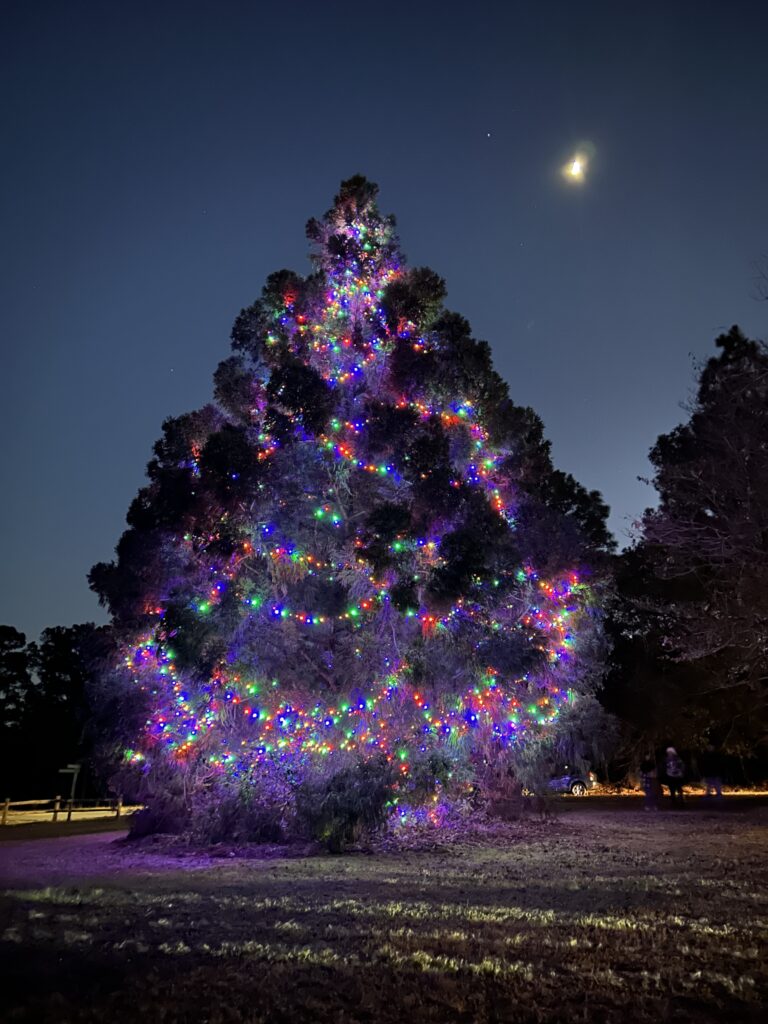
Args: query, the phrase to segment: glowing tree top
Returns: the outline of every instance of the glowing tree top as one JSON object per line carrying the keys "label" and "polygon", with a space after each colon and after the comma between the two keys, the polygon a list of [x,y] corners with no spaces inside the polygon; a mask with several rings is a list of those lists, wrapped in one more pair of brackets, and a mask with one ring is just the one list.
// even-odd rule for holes
{"label": "glowing tree top", "polygon": [[304,773],[320,762],[385,755],[407,777],[412,760],[435,750],[470,765],[474,751],[507,749],[552,723],[569,694],[591,689],[600,637],[591,564],[610,546],[601,499],[552,467],[540,420],[531,410],[515,405],[492,367],[488,343],[473,340],[467,320],[443,308],[444,282],[430,270],[406,268],[390,218],[378,214],[375,186],[359,176],[343,183],[331,211],[306,229],[313,245],[313,272],[305,278],[287,270],[270,275],[259,300],[239,314],[232,332],[234,354],[215,372],[215,404],[166,422],[148,469],[149,483],[134,500],[114,564],[95,566],[90,581],[111,610],[126,676],[144,698],[145,722],[125,756],[144,766],[174,763],[229,777],[251,773],[266,762]]}

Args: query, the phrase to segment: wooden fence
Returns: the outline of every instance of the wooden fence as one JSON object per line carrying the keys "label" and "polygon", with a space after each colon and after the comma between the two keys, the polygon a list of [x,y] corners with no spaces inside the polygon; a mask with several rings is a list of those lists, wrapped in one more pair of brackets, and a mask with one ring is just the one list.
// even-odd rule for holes
{"label": "wooden fence", "polygon": [[3,802],[0,814],[0,825],[4,826],[8,824],[9,811],[22,812],[26,811],[52,814],[51,820],[55,822],[66,815],[66,821],[71,821],[74,814],[81,812],[97,812],[114,813],[116,818],[121,818],[124,809],[122,796],[106,800],[102,798],[79,799],[75,800],[69,799],[62,800],[61,794],[53,798],[22,801],[12,801],[8,798]]}

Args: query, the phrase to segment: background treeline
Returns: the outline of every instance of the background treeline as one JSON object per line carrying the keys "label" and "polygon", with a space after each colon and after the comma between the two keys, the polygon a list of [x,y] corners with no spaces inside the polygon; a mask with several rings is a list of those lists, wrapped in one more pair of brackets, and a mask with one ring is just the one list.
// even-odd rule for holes
{"label": "background treeline", "polygon": [[95,688],[101,659],[107,648],[108,628],[88,623],[69,627],[52,627],[44,630],[38,641],[28,643],[25,635],[11,626],[0,626],[0,775],[2,798],[31,799],[69,792],[71,777],[62,777],[57,772],[69,763],[82,763],[77,788],[77,796],[106,794],[108,770],[103,770],[97,750],[101,750],[101,739],[110,729],[109,717],[117,712],[95,700]]}

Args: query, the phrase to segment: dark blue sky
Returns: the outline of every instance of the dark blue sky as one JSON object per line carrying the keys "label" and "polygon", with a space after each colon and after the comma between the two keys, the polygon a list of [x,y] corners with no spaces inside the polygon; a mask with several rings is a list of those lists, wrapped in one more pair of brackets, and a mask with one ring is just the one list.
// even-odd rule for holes
{"label": "dark blue sky", "polygon": [[[706,357],[716,334],[736,321],[753,336],[765,337],[768,305],[755,300],[753,261],[768,250],[768,63],[765,52],[768,6],[763,2],[425,2],[161,3],[5,2],[0,25],[2,264],[2,567],[0,619],[35,635],[41,627],[101,617],[84,577],[93,561],[109,559],[164,418],[205,403],[236,312],[256,298],[267,273],[283,266],[306,270],[305,221],[326,210],[341,179],[359,171],[380,183],[382,210],[395,213],[409,262],[430,265],[447,279],[450,302],[491,345],[515,401],[533,405],[544,419],[558,465],[606,495],[618,536],[654,497],[637,479],[655,436],[679,422],[692,379],[691,357]],[[596,147],[589,178],[583,188],[567,187],[556,170],[583,139]]]}

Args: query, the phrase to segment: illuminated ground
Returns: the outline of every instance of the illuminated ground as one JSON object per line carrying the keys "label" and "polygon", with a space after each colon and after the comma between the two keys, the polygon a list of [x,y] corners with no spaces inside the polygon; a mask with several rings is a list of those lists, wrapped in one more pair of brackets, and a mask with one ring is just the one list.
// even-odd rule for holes
{"label": "illuminated ground", "polygon": [[[51,810],[17,810],[11,809],[7,814],[6,827],[13,827],[24,825],[42,823],[53,823]],[[76,823],[84,821],[101,821],[105,819],[115,819],[115,813],[114,809],[102,808],[84,810],[77,808],[73,813],[73,819]],[[66,809],[59,811],[58,822],[66,822],[67,813]],[[129,814],[133,807],[124,807],[124,814]]]}
{"label": "illuminated ground", "polygon": [[432,850],[337,857],[251,859],[168,856],[114,844],[114,833],[1,844],[0,856],[3,889],[1,951],[5,970],[0,1020],[58,1022],[299,1022],[495,1022],[758,1021],[763,1017],[768,993],[765,941],[768,936],[768,807],[756,806],[718,813],[699,809],[645,815],[638,811],[605,811],[590,800],[553,819],[503,827],[492,841],[477,834]]}

